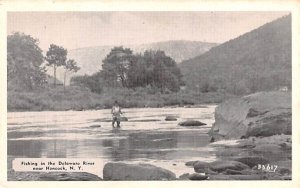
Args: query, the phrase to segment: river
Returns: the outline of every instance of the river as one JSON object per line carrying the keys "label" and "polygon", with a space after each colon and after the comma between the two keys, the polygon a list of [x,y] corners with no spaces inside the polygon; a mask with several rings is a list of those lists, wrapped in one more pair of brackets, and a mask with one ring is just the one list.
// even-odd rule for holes
{"label": "river", "polygon": [[[193,172],[193,169],[185,166],[185,162],[194,160],[213,161],[215,157],[207,146],[210,137],[206,134],[214,121],[214,114],[215,106],[204,106],[197,108],[139,108],[123,109],[124,114],[129,120],[121,123],[121,129],[113,129],[110,121],[111,117],[110,110],[108,109],[90,111],[40,112],[9,112],[7,132],[8,140],[8,156],[11,158],[23,157],[24,158],[99,158],[103,160],[103,164],[109,161],[116,161],[132,163],[148,163],[168,169],[174,172],[177,176],[187,172]],[[197,120],[208,124],[200,127],[182,127],[178,125],[179,122],[192,119]],[[165,121],[166,115],[172,115],[178,117],[177,121]],[[97,175],[102,176],[102,169],[100,169]]]}

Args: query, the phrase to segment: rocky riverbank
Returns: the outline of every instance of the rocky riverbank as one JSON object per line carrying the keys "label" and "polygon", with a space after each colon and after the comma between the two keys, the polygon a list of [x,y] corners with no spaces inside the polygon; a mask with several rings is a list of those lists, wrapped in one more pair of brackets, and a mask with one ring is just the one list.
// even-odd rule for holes
{"label": "rocky riverbank", "polygon": [[[290,180],[292,172],[291,166],[292,162],[291,149],[291,135],[275,135],[268,137],[251,137],[247,139],[230,140],[222,141],[218,141],[210,144],[209,147],[215,148],[214,153],[217,157],[217,161],[209,163],[201,161],[191,161],[186,163],[186,165],[194,169],[195,173],[201,175],[205,175],[210,180],[259,180],[263,179],[282,180]],[[189,179],[194,180],[195,174],[185,174],[178,179]]]}
{"label": "rocky riverbank", "polygon": [[291,135],[292,125],[291,96],[291,92],[261,92],[240,98],[236,98],[228,100],[218,105],[215,111],[215,122],[210,133],[213,139],[213,140],[232,139],[237,139],[246,138],[251,136],[260,137],[265,137],[280,134],[284,134]]}
{"label": "rocky riverbank", "polygon": [[176,178],[174,173],[166,169],[148,164],[138,164],[114,163],[107,163],[103,170],[103,180],[111,181],[112,180],[122,181],[133,180],[291,180],[292,171],[291,170],[292,159],[291,152],[291,135],[276,135],[268,137],[250,137],[246,139],[219,141],[209,144],[208,147],[213,148],[211,155],[216,155],[217,160],[213,162],[195,161],[190,161],[186,163],[186,168],[193,168],[195,173],[185,173]]}
{"label": "rocky riverbank", "polygon": [[213,154],[217,156],[217,161],[211,163],[207,163],[202,161],[191,161],[185,164],[194,168],[196,174],[186,174],[181,176],[180,179],[200,180],[204,179],[203,175],[211,180],[224,180],[228,179],[239,180],[256,180],[263,179],[290,180],[292,172],[292,138],[291,134],[292,126],[291,93],[287,92],[262,92],[239,98],[233,99],[223,102],[216,108],[215,115],[215,122],[210,132],[212,139],[212,143],[208,147],[214,148]]}

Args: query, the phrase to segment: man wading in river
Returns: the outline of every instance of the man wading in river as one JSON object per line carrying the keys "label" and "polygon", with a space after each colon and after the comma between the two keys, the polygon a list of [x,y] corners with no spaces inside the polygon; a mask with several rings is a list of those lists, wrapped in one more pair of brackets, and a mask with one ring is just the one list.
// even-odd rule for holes
{"label": "man wading in river", "polygon": [[114,129],[114,125],[116,121],[117,123],[117,127],[120,127],[120,123],[121,115],[122,114],[121,109],[117,101],[116,100],[112,108],[111,112],[113,117],[111,118],[113,118],[112,122],[112,126]]}

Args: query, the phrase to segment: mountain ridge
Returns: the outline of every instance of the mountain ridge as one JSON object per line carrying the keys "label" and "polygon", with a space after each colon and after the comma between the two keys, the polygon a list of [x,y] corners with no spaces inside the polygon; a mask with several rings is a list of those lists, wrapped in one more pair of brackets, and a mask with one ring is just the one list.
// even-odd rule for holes
{"label": "mountain ridge", "polygon": [[181,39],[183,40],[172,40],[158,41],[154,42],[138,43],[127,44],[115,45],[111,44],[107,45],[88,46],[76,48],[69,49],[69,51],[79,50],[89,48],[105,47],[109,47],[122,46],[124,47],[129,46],[145,45],[154,44],[166,43],[179,42],[184,42],[199,43],[216,44],[216,45],[221,44],[223,43],[210,42],[204,41],[189,40],[185,40]]}
{"label": "mountain ridge", "polygon": [[[203,53],[207,51],[212,47],[217,45],[217,43],[211,43],[198,41],[176,40],[172,40],[170,41],[165,41],[150,43],[141,44],[133,45],[123,45],[123,47],[132,49],[134,53],[141,53],[147,50],[161,50],[165,51],[166,55],[172,57],[176,62],[180,62],[185,59],[189,59]],[[82,69],[75,75],[81,75],[86,74],[90,75],[101,69],[102,61],[114,46],[115,45],[105,45],[103,46],[98,46],[82,48],[74,49],[68,51],[68,57],[74,59]]]}
{"label": "mountain ridge", "polygon": [[271,90],[283,86],[291,86],[291,17],[292,16],[288,15],[263,25],[234,39],[232,39],[224,43],[212,48],[207,52],[190,60],[184,61],[179,65],[185,80],[189,88],[197,89],[204,92],[220,90],[229,90],[236,94],[244,94],[262,90]]}

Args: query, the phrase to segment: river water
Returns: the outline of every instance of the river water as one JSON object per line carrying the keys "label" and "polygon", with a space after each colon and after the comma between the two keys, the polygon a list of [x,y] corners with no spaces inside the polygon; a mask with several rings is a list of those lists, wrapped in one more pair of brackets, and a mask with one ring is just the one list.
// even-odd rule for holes
{"label": "river water", "polygon": [[[93,111],[40,112],[12,112],[8,113],[8,156],[11,158],[21,157],[26,158],[99,158],[103,160],[103,164],[110,161],[117,161],[131,163],[148,163],[162,167],[171,170],[178,176],[184,173],[193,172],[193,169],[185,166],[185,162],[194,160],[213,161],[215,157],[207,146],[210,137],[206,134],[214,121],[214,114],[215,106],[204,106],[200,108],[147,108],[123,109],[124,114],[129,120],[121,123],[121,128],[117,129],[113,129],[111,123],[111,115],[109,109]],[[192,120],[198,120],[207,124],[207,125],[199,127],[182,127],[178,125],[179,121]],[[178,117],[177,121],[165,121],[166,115],[172,115]],[[102,176],[102,169],[100,169],[97,175]]]}

